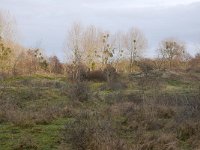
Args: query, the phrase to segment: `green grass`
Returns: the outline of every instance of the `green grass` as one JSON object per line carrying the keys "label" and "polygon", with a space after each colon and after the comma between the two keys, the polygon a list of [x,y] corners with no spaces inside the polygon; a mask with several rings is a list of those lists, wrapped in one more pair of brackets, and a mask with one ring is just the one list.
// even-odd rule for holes
{"label": "green grass", "polygon": [[[60,89],[56,87],[32,87],[32,83],[34,84],[40,82],[49,82],[51,86],[55,81],[61,84],[64,82],[63,78],[48,77],[44,76],[36,75],[34,76],[16,77],[5,79],[4,84],[6,85],[6,89],[4,91],[3,97],[8,99],[10,101],[17,102],[23,110],[36,109],[42,108],[48,106],[53,106],[59,104],[63,105],[67,105],[68,99],[66,95],[62,93]],[[10,123],[0,123],[0,149],[5,150],[11,150],[19,145],[21,138],[31,137],[33,140],[35,145],[37,145],[38,149],[44,150],[55,149],[58,144],[60,131],[68,120],[68,118],[58,118],[49,124],[45,125],[33,125],[33,127],[22,128],[22,127],[14,125]],[[20,84],[25,83],[27,84]]]}
{"label": "green grass", "polygon": [[60,131],[64,126],[64,124],[71,120],[66,118],[67,119],[58,118],[58,119],[52,122],[51,124],[47,125],[36,125],[30,128],[21,128],[8,123],[4,124],[0,124],[0,129],[1,127],[0,134],[0,149],[5,150],[11,150],[15,147],[17,147],[19,143],[21,138],[25,137],[31,137],[36,145],[37,145],[40,150],[43,150],[56,149],[59,144],[59,137]]}

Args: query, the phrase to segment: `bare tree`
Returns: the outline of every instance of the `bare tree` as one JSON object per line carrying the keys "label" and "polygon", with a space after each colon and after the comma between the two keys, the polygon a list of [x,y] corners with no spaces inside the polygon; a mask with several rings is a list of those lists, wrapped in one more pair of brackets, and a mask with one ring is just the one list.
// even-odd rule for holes
{"label": "bare tree", "polygon": [[112,41],[110,34],[105,32],[102,37],[102,43],[101,54],[102,64],[102,68],[106,67],[107,65],[111,63],[113,56],[115,48],[114,47],[114,41]]}
{"label": "bare tree", "polygon": [[115,63],[115,67],[117,70],[118,71],[120,67],[119,68],[120,63],[124,57],[124,50],[125,48],[123,46],[123,33],[121,32],[117,32],[119,33],[116,33],[114,37],[115,39],[115,48],[114,55]]}
{"label": "bare tree", "polygon": [[86,28],[83,34],[82,45],[84,53],[83,52],[84,56],[84,60],[86,64],[90,69],[91,70],[97,69],[96,68],[96,63],[99,58],[100,41],[100,31],[94,26],[90,26]]}
{"label": "bare tree", "polygon": [[124,38],[124,46],[128,52],[130,57],[130,72],[134,71],[133,70],[133,66],[136,61],[137,63],[137,61],[142,55],[142,54],[147,46],[147,41],[144,35],[141,30],[140,30],[136,28],[131,28],[126,34]]}
{"label": "bare tree", "polygon": [[67,39],[67,46],[65,50],[67,54],[68,52],[69,54],[69,50],[70,51],[72,55],[71,55],[72,57],[71,58],[73,62],[77,64],[81,62],[82,56],[81,51],[82,53],[82,46],[81,44],[82,40],[82,36],[83,32],[82,27],[80,23],[74,23],[71,27],[68,32]]}
{"label": "bare tree", "polygon": [[30,75],[36,73],[36,72],[39,67],[37,66],[39,66],[37,58],[35,54],[35,50],[30,49],[22,51],[18,57],[16,59],[13,69],[13,74],[15,75],[19,74],[17,75],[23,75],[28,74]]}
{"label": "bare tree", "polygon": [[79,23],[74,23],[71,27],[69,31],[68,30],[67,42],[67,46],[65,50],[66,53],[69,53],[70,50],[71,54],[72,66],[70,72],[71,76],[72,79],[77,81],[81,80],[82,73],[83,59],[83,49],[82,45],[83,33],[83,29]]}
{"label": "bare tree", "polygon": [[14,39],[16,36],[17,29],[16,28],[16,22],[14,18],[15,17],[13,17],[8,13],[10,12],[5,12],[1,11],[3,12],[0,11],[0,35],[4,40],[9,41],[14,41]]}
{"label": "bare tree", "polygon": [[[14,41],[16,41],[17,31],[16,26],[16,22],[14,18],[7,12],[0,11],[0,33],[1,51],[1,56],[5,55],[4,54],[9,52],[9,55],[7,55],[7,59],[5,60],[4,58],[4,62],[5,63],[1,62],[1,65],[4,66],[4,70],[6,68],[7,73],[11,73],[9,72],[15,69],[12,68],[15,68],[16,64],[16,60],[17,62],[19,60],[19,56],[22,50],[23,49],[21,45],[18,44]],[[1,61],[3,61],[2,59]]]}
{"label": "bare tree", "polygon": [[180,42],[177,40],[172,39],[168,39],[166,40],[165,40],[161,42],[159,48],[158,47],[159,58],[160,56],[163,60],[168,62],[169,64],[169,68],[171,69],[174,60],[179,60],[183,58],[185,51],[185,45],[181,42]]}

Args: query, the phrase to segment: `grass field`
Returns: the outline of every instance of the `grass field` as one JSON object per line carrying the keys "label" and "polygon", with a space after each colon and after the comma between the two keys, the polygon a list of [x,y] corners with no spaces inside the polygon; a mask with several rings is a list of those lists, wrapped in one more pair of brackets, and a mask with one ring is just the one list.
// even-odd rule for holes
{"label": "grass field", "polygon": [[1,82],[0,101],[0,150],[18,150],[31,149],[35,150],[64,149],[76,149],[80,150],[89,149],[116,149],[161,150],[186,149],[184,150],[200,149],[200,91],[199,87],[200,83],[200,74],[179,74],[160,78],[158,83],[156,79],[149,82],[144,78],[144,84],[136,79],[129,80],[128,77],[121,80],[125,86],[118,86],[122,83],[114,85],[114,89],[109,87],[105,82],[87,82],[87,93],[80,94],[87,94],[83,100],[79,101],[73,98],[76,93],[73,88],[73,83],[69,82],[65,77],[55,77],[38,75],[8,78]]}

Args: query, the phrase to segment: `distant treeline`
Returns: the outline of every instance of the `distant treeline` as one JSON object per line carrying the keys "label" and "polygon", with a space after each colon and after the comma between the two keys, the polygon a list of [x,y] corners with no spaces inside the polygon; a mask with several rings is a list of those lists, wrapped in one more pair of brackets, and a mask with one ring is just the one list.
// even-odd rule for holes
{"label": "distant treeline", "polygon": [[72,72],[76,72],[80,71],[80,66],[87,71],[101,70],[105,69],[109,65],[116,69],[117,72],[131,73],[135,71],[140,71],[145,66],[154,69],[168,69],[200,72],[200,55],[199,51],[194,58],[188,52],[185,44],[177,39],[165,39],[159,43],[157,50],[156,48],[157,57],[152,59],[146,58],[143,57],[144,52],[148,50],[148,42],[143,32],[137,28],[132,28],[125,33],[120,32],[115,34],[110,34],[110,33],[97,28],[94,26],[90,26],[84,27],[77,23],[73,24],[68,31],[64,52],[68,53],[68,60],[66,57],[66,63],[61,63],[57,56],[47,57],[45,55],[40,48],[25,48],[19,44],[14,39],[15,35],[14,25],[8,14],[7,16],[0,12],[0,71],[1,75],[28,75],[38,73],[61,74],[66,74]]}

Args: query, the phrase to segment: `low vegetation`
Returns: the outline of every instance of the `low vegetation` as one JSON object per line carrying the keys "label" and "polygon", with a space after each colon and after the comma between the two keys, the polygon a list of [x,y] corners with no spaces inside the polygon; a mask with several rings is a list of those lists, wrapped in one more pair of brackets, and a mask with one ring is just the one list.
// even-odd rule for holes
{"label": "low vegetation", "polygon": [[[199,136],[200,128],[199,124],[200,118],[199,114],[200,104],[199,80],[195,80],[194,76],[199,77],[195,74],[176,74],[178,78],[174,79],[174,74],[168,72],[160,72],[160,83],[147,82],[148,76],[139,76],[123,77],[123,83],[127,85],[122,88],[117,85],[111,89],[109,84],[105,82],[97,82],[93,81],[76,83],[75,82],[67,81],[65,77],[29,76],[16,77],[6,78],[2,83],[0,104],[0,127],[1,125],[0,144],[2,149],[78,149],[82,150],[87,149],[123,149],[121,150],[134,149],[142,150],[151,149],[199,149]],[[149,84],[142,85],[140,80],[144,80]],[[165,78],[167,73],[171,74]]]}

